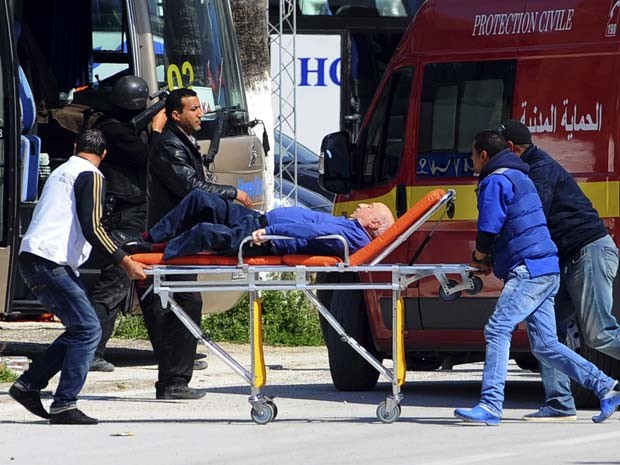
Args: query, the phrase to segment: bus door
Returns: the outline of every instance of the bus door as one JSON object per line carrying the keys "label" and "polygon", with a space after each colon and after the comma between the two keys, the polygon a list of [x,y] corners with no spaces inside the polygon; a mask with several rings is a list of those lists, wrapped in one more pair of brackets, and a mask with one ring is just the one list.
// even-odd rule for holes
{"label": "bus door", "polygon": [[19,151],[19,114],[17,80],[17,70],[14,54],[15,46],[14,41],[12,16],[9,10],[9,2],[0,2],[0,314],[4,312],[11,295],[12,284],[16,273],[13,256],[16,252],[14,247],[16,230],[15,230],[17,191],[16,169],[18,165],[17,159]]}

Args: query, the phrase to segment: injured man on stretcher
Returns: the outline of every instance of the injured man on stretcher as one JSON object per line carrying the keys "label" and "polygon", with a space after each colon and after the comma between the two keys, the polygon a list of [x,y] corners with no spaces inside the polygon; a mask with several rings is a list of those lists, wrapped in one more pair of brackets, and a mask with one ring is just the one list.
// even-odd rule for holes
{"label": "injured man on stretcher", "polygon": [[[163,258],[167,260],[177,257],[192,255],[204,251],[214,252],[221,255],[236,255],[243,239],[251,235],[253,240],[244,251],[246,256],[295,254],[337,256],[344,257],[344,244],[337,239],[317,240],[313,238],[329,235],[339,235],[346,239],[351,254],[367,245],[372,239],[380,235],[395,222],[392,211],[384,204],[376,202],[367,204],[362,203],[350,214],[349,218],[339,217],[298,207],[287,207],[275,208],[263,214],[225,199],[220,195],[200,190],[193,190],[172,210],[148,231],[142,234],[142,240],[126,243],[122,248],[129,253],[142,253],[155,251],[157,243],[166,243]],[[295,240],[264,240],[267,235],[287,236]]]}

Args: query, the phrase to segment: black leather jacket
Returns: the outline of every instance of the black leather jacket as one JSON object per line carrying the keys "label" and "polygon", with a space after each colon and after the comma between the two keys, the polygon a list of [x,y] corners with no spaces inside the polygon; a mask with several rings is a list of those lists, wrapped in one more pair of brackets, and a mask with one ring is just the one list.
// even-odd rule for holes
{"label": "black leather jacket", "polygon": [[148,162],[147,193],[147,222],[149,229],[183,199],[191,190],[198,189],[218,193],[227,199],[234,200],[237,195],[237,189],[230,185],[222,185],[210,182],[206,179],[200,152],[182,130],[174,122],[168,122],[163,131],[158,144],[153,149]]}

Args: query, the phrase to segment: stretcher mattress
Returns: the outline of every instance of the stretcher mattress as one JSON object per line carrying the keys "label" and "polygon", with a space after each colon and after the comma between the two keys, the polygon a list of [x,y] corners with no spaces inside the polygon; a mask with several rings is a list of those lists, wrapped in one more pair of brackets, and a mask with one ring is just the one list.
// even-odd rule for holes
{"label": "stretcher mattress", "polygon": [[[404,233],[444,197],[445,191],[441,189],[435,189],[427,194],[415,204],[390,227],[382,234],[374,239],[364,247],[352,254],[349,261],[351,266],[358,266],[367,264]],[[148,265],[234,266],[239,264],[237,257],[216,255],[210,252],[204,252],[195,255],[175,258],[168,260],[163,260],[163,253],[144,253],[131,255],[134,260]],[[269,256],[249,257],[242,260],[244,264],[256,266],[265,265],[270,266],[277,265],[300,266],[333,266],[344,261],[340,257],[332,256],[290,255],[282,256]]]}

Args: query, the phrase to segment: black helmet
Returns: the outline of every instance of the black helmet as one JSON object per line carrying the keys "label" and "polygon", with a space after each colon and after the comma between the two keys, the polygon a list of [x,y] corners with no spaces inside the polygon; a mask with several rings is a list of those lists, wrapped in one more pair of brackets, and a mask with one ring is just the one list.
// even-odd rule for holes
{"label": "black helmet", "polygon": [[110,97],[111,103],[118,107],[129,110],[140,110],[145,109],[149,95],[149,90],[147,82],[143,79],[137,76],[129,75],[120,78],[114,83]]}

